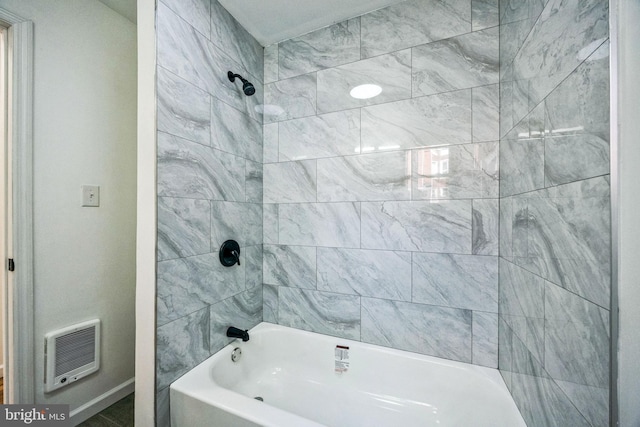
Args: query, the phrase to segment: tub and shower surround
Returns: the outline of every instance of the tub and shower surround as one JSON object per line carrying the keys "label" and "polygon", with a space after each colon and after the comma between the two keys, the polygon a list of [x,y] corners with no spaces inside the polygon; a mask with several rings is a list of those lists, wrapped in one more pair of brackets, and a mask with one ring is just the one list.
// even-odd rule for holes
{"label": "tub and shower surround", "polygon": [[608,2],[595,0],[579,1],[501,1],[500,88],[500,273],[499,368],[528,426],[609,426],[609,388],[611,240],[609,164],[609,79]]}
{"label": "tub and shower surround", "polygon": [[[265,48],[264,186],[263,227],[264,320],[310,331],[497,368],[498,310],[498,224],[499,54],[498,9],[497,2],[410,0]],[[362,100],[350,96],[350,90],[360,84],[375,84],[383,88],[379,96]]]}
{"label": "tub and shower surround", "polygon": [[[263,49],[216,1],[186,2],[179,0],[160,0],[157,9],[157,99],[158,159],[157,341],[156,353],[157,426],[169,425],[169,384],[228,343],[223,331],[228,324],[248,329],[262,321],[262,119],[255,107],[262,102]],[[218,248],[227,239],[236,239],[241,247],[241,266],[223,267],[218,258]],[[242,74],[256,86],[257,92],[252,98],[244,95],[241,87],[228,81],[227,71]]]}

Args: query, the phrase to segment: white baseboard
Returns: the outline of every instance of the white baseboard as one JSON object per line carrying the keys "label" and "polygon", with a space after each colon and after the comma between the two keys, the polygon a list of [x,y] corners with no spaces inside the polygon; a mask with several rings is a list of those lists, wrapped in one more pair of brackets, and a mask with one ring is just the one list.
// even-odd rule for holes
{"label": "white baseboard", "polygon": [[135,377],[134,377],[117,386],[85,404],[70,412],[70,418],[73,425],[75,426],[81,423],[95,415],[130,394],[134,392],[135,388]]}

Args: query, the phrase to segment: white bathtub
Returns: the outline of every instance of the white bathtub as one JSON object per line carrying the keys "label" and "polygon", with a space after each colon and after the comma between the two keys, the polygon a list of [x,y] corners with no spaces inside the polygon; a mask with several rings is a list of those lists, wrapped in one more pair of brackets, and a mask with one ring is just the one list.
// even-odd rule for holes
{"label": "white bathtub", "polygon": [[[170,390],[171,419],[173,427],[222,426],[310,427],[314,426],[353,427],[357,426],[378,427],[387,426],[526,427],[497,370],[362,343],[265,323],[250,330],[250,341],[236,340],[173,383]],[[235,347],[242,349],[240,361],[232,362],[231,355]],[[336,346],[348,347],[348,360],[335,360],[344,356],[344,349],[336,355]],[[344,368],[344,362],[348,362],[347,370],[336,374],[336,364]],[[264,402],[255,400],[258,395]]]}

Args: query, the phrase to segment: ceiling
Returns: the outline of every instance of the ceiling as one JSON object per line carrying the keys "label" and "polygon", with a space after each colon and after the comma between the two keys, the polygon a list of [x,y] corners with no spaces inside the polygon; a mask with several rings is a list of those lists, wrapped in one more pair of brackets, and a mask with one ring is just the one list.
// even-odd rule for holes
{"label": "ceiling", "polygon": [[[119,14],[123,16],[135,24],[137,21],[137,4],[136,0],[98,0]],[[184,0],[177,0],[182,1]]]}
{"label": "ceiling", "polygon": [[219,0],[222,5],[235,17],[238,22],[264,46],[295,37],[349,18],[355,17],[386,6],[404,1],[404,0],[248,0]]}

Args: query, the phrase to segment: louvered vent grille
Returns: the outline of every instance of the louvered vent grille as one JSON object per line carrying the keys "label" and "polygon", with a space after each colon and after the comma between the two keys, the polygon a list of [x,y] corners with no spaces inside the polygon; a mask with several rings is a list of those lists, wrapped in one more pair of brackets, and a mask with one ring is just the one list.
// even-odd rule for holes
{"label": "louvered vent grille", "polygon": [[55,376],[59,376],[95,361],[95,327],[91,327],[86,329],[75,332],[56,338],[56,355]]}

